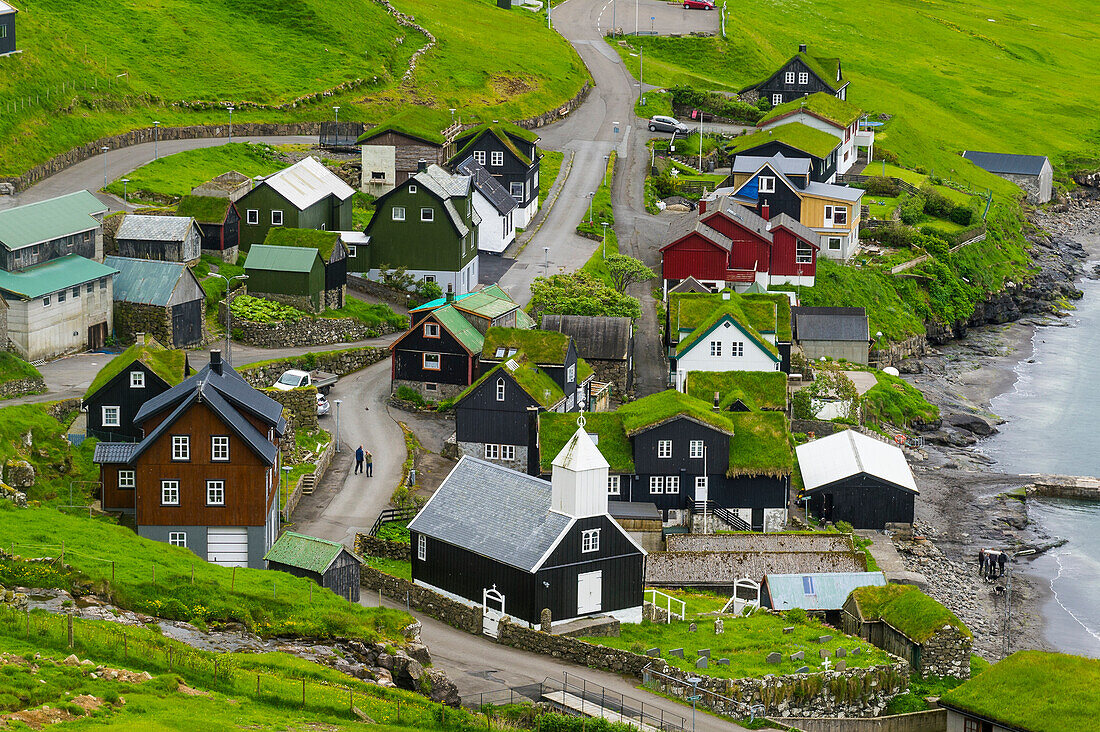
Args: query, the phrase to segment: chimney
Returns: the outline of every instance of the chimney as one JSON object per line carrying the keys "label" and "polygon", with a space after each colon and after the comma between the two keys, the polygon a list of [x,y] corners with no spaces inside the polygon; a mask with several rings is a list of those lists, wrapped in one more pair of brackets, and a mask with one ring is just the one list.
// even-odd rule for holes
{"label": "chimney", "polygon": [[698,206],[699,212],[701,216],[705,214],[707,210],[707,199],[700,199]]}
{"label": "chimney", "polygon": [[799,53],[806,53],[808,49],[807,44],[803,43],[799,45]]}
{"label": "chimney", "polygon": [[214,373],[220,375],[223,373],[223,368],[221,355],[221,351],[218,349],[214,349],[210,351],[210,370]]}
{"label": "chimney", "polygon": [[449,303],[454,302],[455,299],[455,295],[452,284],[448,284],[446,295],[446,302]]}
{"label": "chimney", "polygon": [[417,164],[417,172],[426,172],[428,164],[426,159],[420,159]]}
{"label": "chimney", "polygon": [[720,393],[715,390],[713,400],[713,411],[720,411]]}
{"label": "chimney", "polygon": [[552,491],[551,511],[577,518],[605,515],[608,509],[607,487],[608,477],[608,463],[584,429],[585,422],[582,415],[578,420],[578,430],[553,460],[551,481]]}
{"label": "chimney", "polygon": [[766,199],[765,199],[761,206],[761,216],[765,221],[770,220],[770,208],[768,203]]}
{"label": "chimney", "polygon": [[136,344],[140,346],[144,346],[146,341],[145,340],[145,333],[140,332],[136,334]]}

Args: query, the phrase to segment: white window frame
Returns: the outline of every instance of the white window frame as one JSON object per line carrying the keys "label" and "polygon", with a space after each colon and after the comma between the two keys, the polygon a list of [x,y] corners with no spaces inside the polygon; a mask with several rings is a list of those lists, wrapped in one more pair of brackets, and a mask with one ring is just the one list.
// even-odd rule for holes
{"label": "white window frame", "polygon": [[796,77],[795,72],[791,71],[787,71],[785,74],[785,84],[794,84]]}
{"label": "white window frame", "polygon": [[665,494],[679,494],[680,490],[680,479],[678,475],[676,476],[666,476],[665,481]]}
{"label": "white window frame", "polygon": [[173,461],[190,461],[190,440],[188,435],[172,435],[172,444],[171,453]]}
{"label": "white window frame", "polygon": [[348,258],[357,258],[357,249],[356,245],[347,245],[348,253]]}
{"label": "white window frame", "polygon": [[101,409],[103,427],[121,427],[121,410],[120,406],[103,406]]}
{"label": "white window frame", "polygon": [[805,85],[809,83],[809,76],[808,72],[799,72],[798,77],[798,81],[799,85]]}
{"label": "white window frame", "polygon": [[394,206],[391,210],[392,220],[395,221],[405,221],[405,207]]}
{"label": "white window frame", "polygon": [[[434,353],[426,352],[422,354],[422,366],[423,370],[441,371],[441,353]],[[429,365],[429,357],[434,357],[434,366]]]}
{"label": "white window frame", "polygon": [[502,460],[515,460],[516,454],[516,446],[511,444],[500,444],[500,455]]}
{"label": "white window frame", "polygon": [[812,245],[801,240],[796,240],[796,264],[811,264],[813,261],[813,249]]}
{"label": "white window frame", "polygon": [[[166,506],[180,506],[180,486],[178,480],[161,480],[161,505]],[[171,495],[171,500],[168,499]]]}
{"label": "white window frame", "polygon": [[833,226],[848,226],[848,206],[833,206]]}
{"label": "white window frame", "polygon": [[707,489],[709,485],[709,476],[695,476],[695,487],[697,490],[701,488],[703,489]]}
{"label": "white window frame", "polygon": [[230,439],[228,435],[211,435],[211,460],[214,462],[228,462],[230,459]]}
{"label": "white window frame", "polygon": [[420,210],[420,220],[423,222],[434,222],[434,209],[430,207],[422,207]]}
{"label": "white window frame", "polygon": [[617,496],[621,495],[621,475],[608,475],[608,496]]}
{"label": "white window frame", "polygon": [[503,166],[504,162],[504,157],[502,151],[492,151],[490,159],[490,165],[495,167],[499,167]]}
{"label": "white window frame", "polygon": [[486,156],[485,151],[477,150],[473,152],[473,157],[476,163],[483,166],[486,164]]}
{"label": "white window frame", "polygon": [[715,340],[710,342],[710,357],[721,357],[722,353],[722,345],[721,341]]}
{"label": "white window frame", "polygon": [[424,323],[423,332],[424,337],[433,338],[440,338],[440,327],[438,323]]}
{"label": "white window frame", "polygon": [[689,443],[689,458],[696,459],[704,458],[704,440],[691,440]]}
{"label": "white window frame", "polygon": [[168,543],[173,546],[184,548],[187,548],[187,536],[186,532],[178,531],[169,532],[169,536]]}
{"label": "white window frame", "polygon": [[225,506],[225,480],[206,480],[206,506]]}
{"label": "white window frame", "polygon": [[117,487],[120,489],[132,489],[136,488],[136,470],[118,470],[118,483]]}
{"label": "white window frame", "polygon": [[581,537],[581,549],[582,553],[598,552],[600,547],[600,529],[594,529],[582,530]]}
{"label": "white window frame", "polygon": [[767,176],[761,175],[758,180],[758,189],[759,193],[774,193],[775,191],[776,178],[773,176]]}
{"label": "white window frame", "polygon": [[664,494],[664,476],[650,476],[649,487],[649,494]]}
{"label": "white window frame", "polygon": [[145,388],[145,372],[138,370],[130,371],[130,388]]}
{"label": "white window frame", "polygon": [[744,341],[731,341],[731,349],[730,358],[739,358],[744,356]]}
{"label": "white window frame", "polygon": [[783,103],[782,100],[782,94],[772,94],[772,106],[778,106]]}
{"label": "white window frame", "polygon": [[246,209],[246,225],[259,225],[259,209]]}
{"label": "white window frame", "polygon": [[496,383],[496,401],[505,401],[506,397],[506,384],[505,379],[499,378]]}
{"label": "white window frame", "polygon": [[672,440],[658,440],[657,451],[657,457],[660,459],[668,459],[672,458],[673,449]]}
{"label": "white window frame", "polygon": [[576,382],[576,364],[571,364],[567,370],[567,382]]}
{"label": "white window frame", "polygon": [[496,460],[500,459],[500,444],[488,443],[485,446],[485,459],[490,460]]}
{"label": "white window frame", "polygon": [[525,188],[524,183],[514,181],[510,183],[509,192],[512,198],[518,202],[522,202],[525,192]]}
{"label": "white window frame", "polygon": [[842,237],[828,237],[827,247],[831,251],[841,251],[843,246],[843,241]]}
{"label": "white window frame", "polygon": [[410,184],[407,189],[408,193],[412,194],[416,194],[418,191],[418,187],[414,184]]}
{"label": "white window frame", "polygon": [[426,561],[427,550],[426,541],[426,535],[419,533],[417,543],[417,557],[419,561]]}
{"label": "white window frame", "polygon": [[49,295],[42,297],[43,307],[48,307],[51,303],[51,299]]}
{"label": "white window frame", "polygon": [[273,209],[271,212],[271,226],[282,226],[284,221],[283,210]]}

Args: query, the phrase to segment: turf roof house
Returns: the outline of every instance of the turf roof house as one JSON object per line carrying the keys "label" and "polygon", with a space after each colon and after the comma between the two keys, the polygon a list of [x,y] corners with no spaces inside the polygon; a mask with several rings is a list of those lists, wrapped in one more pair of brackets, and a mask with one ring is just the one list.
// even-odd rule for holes
{"label": "turf roof house", "polygon": [[685,394],[710,403],[716,410],[734,412],[763,411],[777,411],[786,412],[788,404],[787,391],[787,375],[781,372],[762,372],[729,371],[725,372],[688,372]]}
{"label": "turf roof house", "polygon": [[201,255],[201,233],[194,219],[189,216],[162,216],[126,214],[115,236],[118,252],[122,257],[191,263],[196,262]]}
{"label": "turf roof house", "polygon": [[772,285],[814,286],[818,249],[816,233],[785,213],[779,213],[772,218],[768,205],[762,206],[762,217],[726,197],[700,203],[700,217],[689,214],[670,224],[669,243],[661,248],[663,286],[667,292],[689,277],[716,291],[728,287],[742,293],[754,285],[764,289]]}
{"label": "turf roof house", "polygon": [[832,522],[845,521],[858,529],[887,529],[893,524],[912,525],[914,518],[914,502],[919,492],[913,474],[901,449],[853,430],[845,430],[798,446],[796,450],[804,487],[800,501],[805,499],[809,509],[821,519]]}
{"label": "turf roof house", "polygon": [[471,157],[491,174],[517,203],[514,219],[515,227],[527,227],[538,211],[539,177],[541,154],[538,150],[539,137],[532,131],[507,123],[494,122],[476,126],[457,135],[455,139],[456,151],[448,164],[456,166]]}
{"label": "turf roof house", "polygon": [[970,151],[964,151],[962,156],[984,170],[1017,184],[1026,192],[1028,201],[1034,204],[1048,203],[1051,199],[1053,187],[1053,170],[1048,157],[1042,156]]}
{"label": "turf roof house", "polygon": [[99,464],[105,502],[118,506],[128,501],[133,510],[137,533],[143,537],[186,547],[205,560],[224,566],[264,568],[264,556],[279,535],[280,443],[287,426],[280,404],[253,388],[222,359],[219,351],[211,351],[210,362],[197,373],[142,405],[133,421],[145,436],[137,443],[99,442],[92,459]]}
{"label": "turf roof house", "polygon": [[535,324],[499,286],[492,285],[473,293],[456,296],[449,294],[410,310],[411,328],[390,346],[392,387],[394,391],[403,386],[411,388],[430,400],[441,400],[457,396],[482,374],[480,363],[485,334],[490,327],[531,328]]}
{"label": "turf roof house", "polygon": [[280,536],[264,556],[268,569],[286,572],[294,576],[308,578],[353,603],[358,603],[360,596],[360,573],[363,560],[339,543],[288,531]]}
{"label": "turf roof house", "polygon": [[106,265],[117,270],[113,288],[114,306],[114,327],[116,338],[123,342],[130,342],[140,333],[149,334],[170,347],[181,348],[195,345],[204,341],[205,309],[205,293],[198,279],[191,268],[182,263],[109,256],[104,259]]}
{"label": "turf roof house", "polygon": [[461,454],[480,458],[535,475],[539,474],[538,439],[538,414],[543,411],[567,413],[581,411],[592,399],[592,369],[578,356],[572,337],[558,332],[498,327],[489,329],[485,335],[480,362],[482,376],[459,396],[455,404],[456,441]]}
{"label": "turf roof house", "polygon": [[516,228],[514,218],[518,204],[486,169],[471,157],[457,166],[456,172],[471,177],[474,189],[474,208],[480,219],[477,229],[477,251],[500,255],[515,239]]}
{"label": "turf roof house", "polygon": [[615,394],[620,399],[633,392],[634,371],[633,367],[634,343],[633,325],[631,319],[624,317],[563,315],[547,314],[542,317],[542,330],[557,331],[573,337],[578,355],[590,365],[599,381],[612,384]]}
{"label": "turf roof house", "polygon": [[[586,430],[597,437],[597,447],[610,465],[608,492],[610,500],[655,504],[667,525],[701,525],[705,515],[709,529],[724,528],[773,532],[782,530],[786,523],[792,461],[785,415],[779,412],[730,412],[714,410],[711,404],[671,390],[626,403],[613,413],[585,413]],[[570,431],[570,416],[547,413],[540,415],[539,436],[543,472],[549,471],[548,459],[564,443]]]}
{"label": "turf roof house", "polygon": [[845,359],[849,362],[866,365],[869,360],[869,352],[872,342],[869,331],[868,318],[864,307],[792,307],[792,327],[795,340],[808,360],[816,360],[823,357],[835,360]]}
{"label": "turf roof house", "polygon": [[728,184],[735,186],[744,181],[738,175],[746,175],[743,171],[747,164],[737,162],[741,156],[768,159],[780,154],[789,159],[804,159],[810,162],[810,180],[823,183],[834,183],[837,172],[837,164],[843,142],[834,135],[801,123],[791,123],[737,137],[723,148],[732,159],[732,167],[742,169],[741,173],[733,172]]}
{"label": "turf roof house", "polygon": [[536,628],[541,622],[544,609],[548,609],[554,626],[583,616],[610,615],[624,622],[641,622],[645,552],[609,514],[606,489],[608,466],[583,429],[576,429],[555,459],[550,482],[470,457],[464,456],[409,525],[414,582],[469,605],[483,608],[485,633],[495,636],[503,615]]}
{"label": "turf roof house", "polygon": [[360,191],[371,195],[381,196],[404,183],[417,172],[421,161],[443,166],[454,154],[454,138],[461,128],[460,123],[438,111],[413,105],[388,120],[364,132],[356,142],[361,146],[362,172]]}
{"label": "turf roof house", "polygon": [[[767,99],[773,107],[816,93],[825,93],[842,100],[846,99],[849,80],[844,77],[840,58],[825,58],[809,55],[807,44],[800,44],[797,54],[786,61],[780,68],[767,78],[739,90],[739,96],[747,96],[753,93],[755,97]],[[749,101],[755,101],[750,96]]]}
{"label": "turf roof house", "polygon": [[193,217],[199,229],[201,240],[201,248],[204,253],[211,253],[235,264],[238,255],[240,235],[240,216],[233,201],[227,197],[192,195],[182,196],[177,206],[177,215]]}
{"label": "turf roof house", "polygon": [[348,252],[339,232],[302,229],[271,229],[263,245],[256,245],[251,248],[244,268],[249,277],[248,290],[250,294],[281,302],[309,312],[321,312],[328,308],[337,309],[345,306]]}
{"label": "turf roof house", "polygon": [[[152,338],[139,334],[138,341],[110,361],[99,371],[82,399],[81,410],[86,413],[87,435],[102,440],[124,442],[136,442],[143,438],[142,431],[133,420],[143,404],[180,383],[190,372],[185,351],[169,350]],[[133,510],[132,495],[127,494],[126,500],[119,502],[117,493],[103,496],[104,510]]]}
{"label": "turf roof house", "polygon": [[825,93],[816,93],[777,105],[757,122],[757,127],[765,131],[789,124],[800,123],[829,134],[841,140],[841,146],[837,160],[837,174],[844,174],[857,162],[862,147],[866,152],[865,159],[868,163],[873,159],[874,131],[870,129],[860,129],[860,121],[865,115],[862,109],[848,102]]}
{"label": "turf roof house", "polygon": [[352,197],[355,191],[314,157],[307,157],[291,166],[255,182],[255,186],[237,201],[238,210],[244,214],[239,243],[246,248],[263,242],[271,228],[276,227],[338,231],[352,229]]}
{"label": "turf roof house", "polygon": [[0,0],[0,57],[17,52],[15,29],[15,19],[17,11],[14,7]]}
{"label": "turf roof house", "polygon": [[413,276],[438,283],[443,290],[463,294],[473,291],[478,284],[478,229],[481,219],[474,207],[475,190],[470,176],[451,174],[438,165],[427,165],[375,202],[375,212],[365,232],[370,238],[370,258],[359,256],[350,261],[352,270],[365,273],[370,280],[381,280],[383,270],[403,267]]}

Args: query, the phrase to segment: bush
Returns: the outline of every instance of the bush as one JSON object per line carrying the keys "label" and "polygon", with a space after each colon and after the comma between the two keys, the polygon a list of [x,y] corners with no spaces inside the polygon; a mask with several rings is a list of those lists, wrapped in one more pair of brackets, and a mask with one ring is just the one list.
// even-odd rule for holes
{"label": "bush", "polygon": [[913,225],[920,221],[924,215],[924,199],[920,196],[907,196],[901,203],[899,207],[901,220],[904,224]]}
{"label": "bush", "polygon": [[925,185],[921,190],[921,196],[924,200],[923,207],[924,213],[937,218],[947,218],[953,207],[953,203],[943,194],[930,185]]}
{"label": "bush", "polygon": [[253,322],[268,323],[275,323],[285,321],[297,321],[308,316],[305,312],[293,307],[261,298],[245,295],[241,295],[232,301],[231,310],[232,316]]}
{"label": "bush", "polygon": [[848,534],[852,534],[854,530],[852,525],[848,522],[844,521],[838,521],[835,525],[836,529],[841,533]]}
{"label": "bush", "polygon": [[882,176],[873,176],[865,183],[865,188],[868,194],[877,196],[894,197],[898,196],[900,192],[900,187],[894,179]]}
{"label": "bush", "polygon": [[755,105],[757,109],[761,111],[766,113],[772,109],[772,105],[770,99],[766,96],[760,96],[757,101]]}
{"label": "bush", "polygon": [[427,403],[421,395],[421,394],[410,387],[406,386],[399,386],[394,395],[399,399],[405,401],[410,402],[419,406],[423,406]]}
{"label": "bush", "polygon": [[914,234],[911,229],[896,222],[891,222],[886,226],[872,231],[870,235],[884,246],[898,248],[908,248],[912,246]]}
{"label": "bush", "polygon": [[784,615],[788,622],[800,624],[805,624],[808,620],[808,616],[805,610],[801,608],[795,608],[785,612]]}
{"label": "bush", "polygon": [[795,419],[813,419],[812,401],[810,394],[805,388],[794,393],[791,400],[792,406],[792,414]]}
{"label": "bush", "polygon": [[957,204],[950,209],[949,218],[954,223],[964,226],[968,226],[972,223],[974,216],[974,211],[968,205],[962,204]]}
{"label": "bush", "polygon": [[754,124],[761,118],[763,110],[759,108],[741,101],[735,97],[731,97],[718,93],[698,90],[688,86],[677,86],[670,90],[674,106],[692,107],[740,122]]}

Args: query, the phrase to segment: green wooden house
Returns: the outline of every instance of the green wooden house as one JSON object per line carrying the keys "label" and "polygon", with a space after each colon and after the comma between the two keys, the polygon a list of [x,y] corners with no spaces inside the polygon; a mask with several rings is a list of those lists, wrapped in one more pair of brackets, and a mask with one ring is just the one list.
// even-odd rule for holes
{"label": "green wooden house", "polygon": [[306,311],[319,312],[324,310],[325,266],[317,249],[308,247],[292,247],[257,244],[252,247],[245,264],[245,272],[248,276],[248,294],[284,303]]}
{"label": "green wooden house", "polygon": [[369,279],[380,280],[382,270],[404,266],[409,274],[438,283],[443,290],[459,295],[472,291],[478,285],[477,228],[481,220],[473,206],[474,189],[471,176],[450,174],[438,165],[424,165],[420,171],[376,201],[376,211],[365,231],[370,238],[370,256],[349,260],[352,271],[365,273]]}
{"label": "green wooden house", "polygon": [[352,229],[352,197],[355,191],[316,159],[309,156],[292,166],[261,180],[236,203],[237,209],[243,217],[240,229],[240,245],[245,248],[262,243],[271,229],[280,227],[335,231]]}

